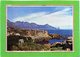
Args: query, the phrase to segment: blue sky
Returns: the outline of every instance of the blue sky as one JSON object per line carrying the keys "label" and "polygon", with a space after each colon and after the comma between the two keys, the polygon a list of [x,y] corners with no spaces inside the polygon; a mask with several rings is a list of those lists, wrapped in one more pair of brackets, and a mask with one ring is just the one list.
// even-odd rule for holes
{"label": "blue sky", "polygon": [[17,7],[16,6],[12,7],[7,7],[7,19],[8,19],[13,22],[20,21],[28,22],[33,23],[31,22],[36,23],[41,25],[48,24],[55,27],[60,27],[62,29],[72,29],[73,27],[73,21],[72,8],[71,6],[27,6],[23,7],[21,6]]}

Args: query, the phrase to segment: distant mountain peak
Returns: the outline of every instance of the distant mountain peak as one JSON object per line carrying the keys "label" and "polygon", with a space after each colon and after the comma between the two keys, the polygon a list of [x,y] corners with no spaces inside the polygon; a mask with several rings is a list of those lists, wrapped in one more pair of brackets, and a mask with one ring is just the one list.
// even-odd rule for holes
{"label": "distant mountain peak", "polygon": [[[48,24],[43,25],[39,25],[35,23],[23,22],[22,21],[10,22],[8,19],[7,23],[8,21],[8,26],[14,27],[17,28],[15,27],[22,29],[34,29],[47,30],[53,30],[58,29]],[[11,26],[11,24],[12,24],[12,25]]]}
{"label": "distant mountain peak", "polygon": [[51,26],[49,24],[45,24],[45,26]]}

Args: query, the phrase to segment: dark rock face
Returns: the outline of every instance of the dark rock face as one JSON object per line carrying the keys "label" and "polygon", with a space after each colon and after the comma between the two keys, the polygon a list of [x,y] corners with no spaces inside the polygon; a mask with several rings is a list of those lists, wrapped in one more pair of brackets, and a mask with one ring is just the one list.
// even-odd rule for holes
{"label": "dark rock face", "polygon": [[28,39],[28,41],[32,39],[29,37],[27,38],[22,36],[18,36],[14,35],[15,36],[10,35],[12,36],[7,36],[7,50],[11,50],[12,46],[14,45],[18,47],[19,40],[22,39],[25,41],[23,42],[27,42]]}
{"label": "dark rock face", "polygon": [[68,48],[71,50],[73,50],[72,43],[71,45],[69,44],[65,44],[61,46],[64,48],[61,49],[66,50]]}

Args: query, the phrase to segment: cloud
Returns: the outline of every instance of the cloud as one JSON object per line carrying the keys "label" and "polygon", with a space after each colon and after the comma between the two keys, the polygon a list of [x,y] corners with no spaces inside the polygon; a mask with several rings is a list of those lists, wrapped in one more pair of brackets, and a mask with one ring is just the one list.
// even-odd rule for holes
{"label": "cloud", "polygon": [[19,21],[30,22],[30,23],[33,22],[41,25],[46,24],[48,24],[55,27],[60,27],[62,29],[72,29],[73,27],[73,16],[71,15],[67,15],[67,13],[72,9],[70,8],[66,8],[63,10],[51,13],[48,14],[48,12],[43,12],[33,13],[26,16],[18,17],[12,20],[15,22],[15,21]]}
{"label": "cloud", "polygon": [[72,8],[65,8],[64,10],[58,11],[53,13],[53,15],[66,15],[71,12],[72,12]]}
{"label": "cloud", "polygon": [[20,21],[29,21],[33,19],[34,18],[40,17],[45,15],[47,13],[45,12],[39,12],[37,13],[33,13],[26,16],[18,17],[14,19],[13,18],[13,22]]}

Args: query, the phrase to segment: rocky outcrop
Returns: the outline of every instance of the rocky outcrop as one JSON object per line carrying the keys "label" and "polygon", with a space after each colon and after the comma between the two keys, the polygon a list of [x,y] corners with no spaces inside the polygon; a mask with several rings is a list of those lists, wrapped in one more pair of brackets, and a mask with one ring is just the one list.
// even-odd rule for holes
{"label": "rocky outcrop", "polygon": [[12,35],[17,35],[27,37],[31,37],[32,39],[41,38],[49,38],[47,37],[51,38],[50,37],[47,31],[43,30],[33,30],[29,29],[31,30],[27,29],[26,30],[24,29],[17,29],[11,28],[7,28],[7,36]]}
{"label": "rocky outcrop", "polygon": [[61,35],[57,34],[50,34],[48,35],[52,37],[52,39],[61,39],[63,37]]}

